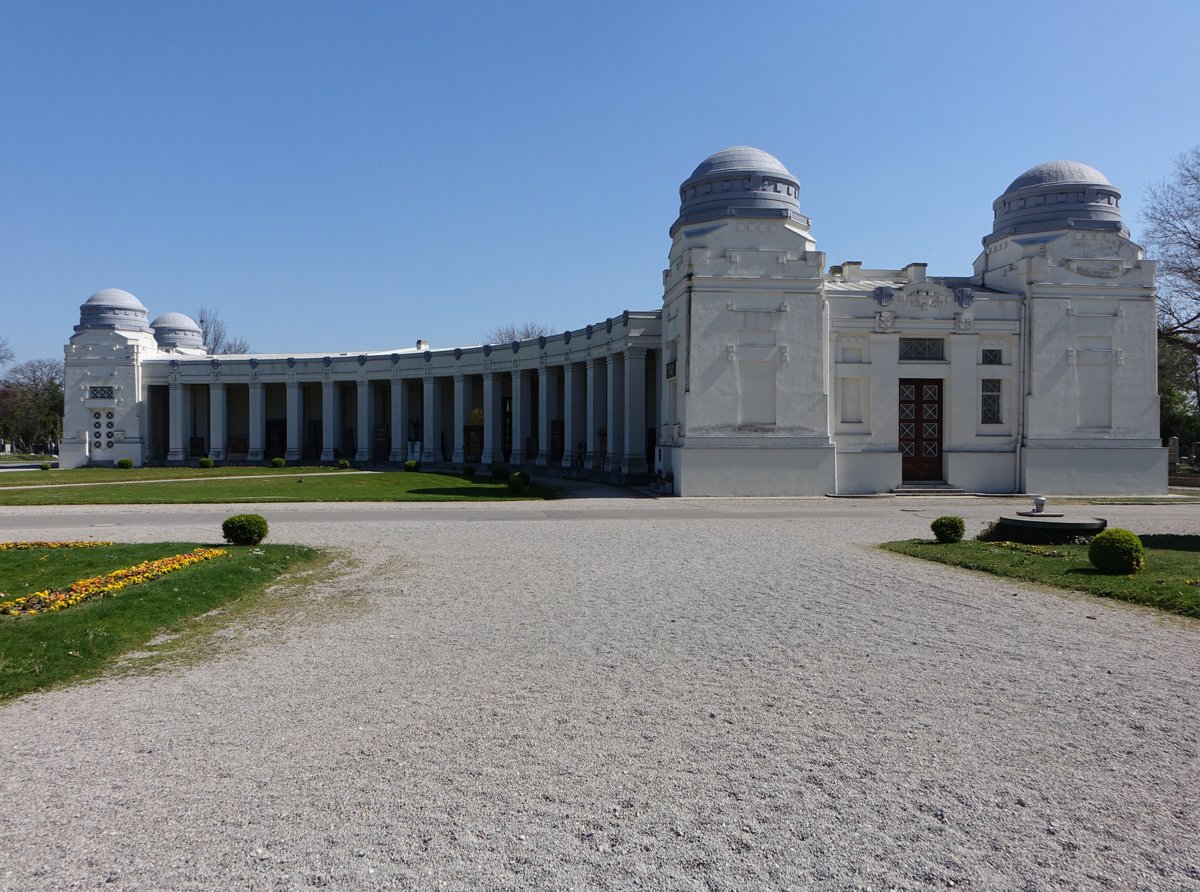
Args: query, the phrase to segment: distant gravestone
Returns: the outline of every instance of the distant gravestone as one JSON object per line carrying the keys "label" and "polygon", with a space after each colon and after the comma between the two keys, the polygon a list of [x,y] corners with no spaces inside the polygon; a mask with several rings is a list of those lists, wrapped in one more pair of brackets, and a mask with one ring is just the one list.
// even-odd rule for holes
{"label": "distant gravestone", "polygon": [[1167,440],[1169,468],[1169,473],[1174,474],[1178,472],[1179,468],[1180,455],[1179,448],[1179,440],[1177,436],[1172,436]]}

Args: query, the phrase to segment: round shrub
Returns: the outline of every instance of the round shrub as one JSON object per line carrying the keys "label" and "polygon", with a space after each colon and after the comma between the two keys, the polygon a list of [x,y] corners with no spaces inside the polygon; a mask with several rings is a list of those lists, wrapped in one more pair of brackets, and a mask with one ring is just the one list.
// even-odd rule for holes
{"label": "round shrub", "polygon": [[1111,528],[1101,532],[1092,539],[1088,551],[1089,561],[1103,573],[1127,575],[1134,574],[1145,566],[1146,560],[1145,548],[1138,536],[1130,531],[1119,528]]}
{"label": "round shrub", "polygon": [[51,463],[41,463],[39,467],[41,470],[46,471],[51,470]]}
{"label": "round shrub", "polygon": [[462,472],[465,477],[472,478],[476,477],[477,470],[476,466],[469,464],[463,466]]}
{"label": "round shrub", "polygon": [[209,457],[205,456],[206,457],[201,457],[198,461],[198,467],[208,469],[214,466],[213,460]]}
{"label": "round shrub", "polygon": [[529,484],[524,480],[516,477],[512,477],[505,483],[510,494],[519,495],[524,494],[527,489]]}
{"label": "round shrub", "polygon": [[222,523],[222,532],[226,541],[235,545],[255,545],[259,543],[268,535],[268,525],[266,519],[260,515],[254,514],[241,514],[231,516]]}
{"label": "round shrub", "polygon": [[532,479],[528,473],[521,470],[513,471],[510,479],[523,481],[527,486],[532,484]]}
{"label": "round shrub", "polygon": [[345,459],[339,460],[337,465],[339,469],[348,469],[351,467],[351,463]]}
{"label": "round shrub", "polygon": [[286,462],[284,458],[280,457],[276,457],[271,459],[271,466],[274,468],[283,468],[286,466]]}
{"label": "round shrub", "polygon": [[498,481],[507,481],[510,476],[510,469],[504,465],[494,465],[490,470],[490,474],[493,480]]}
{"label": "round shrub", "polygon": [[956,543],[962,540],[965,530],[965,523],[962,517],[946,515],[938,517],[931,524],[931,529],[939,543]]}
{"label": "round shrub", "polygon": [[410,459],[404,462],[404,471],[415,472],[420,470],[420,461]]}
{"label": "round shrub", "polygon": [[134,465],[132,459],[128,458],[122,458],[117,461],[117,467],[124,470],[132,469]]}

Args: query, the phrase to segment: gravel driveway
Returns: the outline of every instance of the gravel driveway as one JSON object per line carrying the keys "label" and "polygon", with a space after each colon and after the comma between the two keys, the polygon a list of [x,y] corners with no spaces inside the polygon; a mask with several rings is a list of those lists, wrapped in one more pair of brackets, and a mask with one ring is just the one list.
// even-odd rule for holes
{"label": "gravel driveway", "polygon": [[[364,604],[300,621],[186,669],[113,678],[0,706],[0,889],[598,888],[603,889],[1200,889],[1200,624],[1089,597],[1063,595],[894,556],[872,548],[879,540],[928,535],[929,519],[948,510],[968,516],[970,530],[1013,505],[977,500],[591,500],[507,505],[265,505],[274,540],[338,546],[358,559],[305,597],[367,596]],[[0,538],[99,536],[130,542],[190,537],[212,541],[228,506],[4,509]],[[1200,505],[1090,509],[1140,533],[1200,530]]]}

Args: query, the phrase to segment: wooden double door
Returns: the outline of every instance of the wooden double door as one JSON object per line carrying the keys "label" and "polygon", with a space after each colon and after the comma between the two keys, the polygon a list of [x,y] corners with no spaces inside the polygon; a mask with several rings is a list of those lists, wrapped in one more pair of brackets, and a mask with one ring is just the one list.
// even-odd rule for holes
{"label": "wooden double door", "polygon": [[940,481],[944,479],[942,447],[944,428],[943,379],[899,379],[899,448],[902,460],[902,481]]}

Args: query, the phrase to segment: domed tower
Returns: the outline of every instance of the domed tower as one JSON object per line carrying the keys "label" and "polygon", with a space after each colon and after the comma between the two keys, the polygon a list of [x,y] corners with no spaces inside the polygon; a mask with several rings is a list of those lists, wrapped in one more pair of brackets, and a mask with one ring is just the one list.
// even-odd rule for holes
{"label": "domed tower", "polygon": [[164,352],[175,352],[196,355],[206,355],[202,332],[198,324],[188,316],[177,312],[169,312],[156,317],[150,326],[160,350]]}
{"label": "domed tower", "polygon": [[778,158],[760,149],[738,145],[718,152],[702,161],[680,187],[680,212],[669,231],[673,242],[664,276],[662,416],[663,469],[671,471],[679,494],[819,494],[834,491],[833,447],[830,441],[824,363],[828,342],[822,275],[824,256],[815,250],[808,218],[800,212],[799,181]]}
{"label": "domed tower", "polygon": [[993,203],[994,222],[974,269],[979,283],[1021,300],[1020,354],[1013,383],[1021,403],[1017,458],[1020,487],[1024,492],[1139,493],[1166,492],[1166,459],[1158,435],[1155,266],[1131,240],[1120,213],[1120,191],[1099,170],[1080,162],[1059,160],[1039,164],[1017,177]]}
{"label": "domed tower", "polygon": [[148,319],[148,310],[134,295],[121,289],[109,288],[93,294],[80,306],[80,319],[65,350],[64,373],[64,414],[63,439],[60,448],[60,467],[75,467],[88,464],[112,464],[125,457],[140,465],[144,456],[144,425],[139,357],[156,353],[158,348]]}

